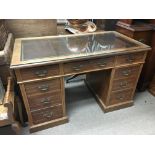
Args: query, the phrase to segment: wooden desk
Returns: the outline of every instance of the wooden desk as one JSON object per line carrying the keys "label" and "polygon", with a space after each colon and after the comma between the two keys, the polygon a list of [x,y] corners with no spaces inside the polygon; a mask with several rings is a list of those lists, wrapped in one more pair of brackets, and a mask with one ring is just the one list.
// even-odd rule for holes
{"label": "wooden desk", "polygon": [[150,47],[141,43],[116,32],[100,32],[96,33],[90,34],[70,35],[47,37],[30,38],[16,39],[14,49],[11,65],[11,67],[15,72],[16,78],[21,90],[28,116],[30,128],[30,132],[33,132],[67,122],[68,120],[66,113],[64,77],[71,75],[82,74],[86,74],[86,83],[94,95],[102,109],[106,112],[126,107],[133,105],[133,98],[137,82],[147,53],[150,49]]}

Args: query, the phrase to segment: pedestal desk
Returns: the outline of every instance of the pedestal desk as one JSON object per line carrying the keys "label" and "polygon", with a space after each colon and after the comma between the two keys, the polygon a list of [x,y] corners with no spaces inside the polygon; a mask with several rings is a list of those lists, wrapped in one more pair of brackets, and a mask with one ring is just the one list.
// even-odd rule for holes
{"label": "pedestal desk", "polygon": [[108,112],[133,105],[133,98],[137,82],[148,51],[150,50],[150,47],[114,31],[110,31],[108,32],[102,32],[87,34],[83,34],[59,36],[54,36],[30,38],[20,38],[15,40],[15,42],[11,66],[14,71],[17,81],[19,85],[24,102],[27,111],[30,129],[30,132],[34,132],[40,130],[67,122],[68,118],[66,113],[64,77],[79,74],[86,74],[86,79],[85,81],[87,85],[100,105],[104,112]]}

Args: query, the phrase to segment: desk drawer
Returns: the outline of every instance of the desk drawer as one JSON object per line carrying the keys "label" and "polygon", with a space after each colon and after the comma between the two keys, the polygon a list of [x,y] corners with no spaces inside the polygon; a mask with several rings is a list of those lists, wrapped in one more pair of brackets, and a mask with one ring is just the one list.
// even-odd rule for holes
{"label": "desk drawer", "polygon": [[55,92],[60,91],[61,87],[61,83],[60,78],[58,78],[51,80],[47,80],[43,81],[35,82],[32,83],[32,82],[24,84],[26,93],[28,97],[29,96],[40,95],[48,92],[52,93]]}
{"label": "desk drawer", "polygon": [[112,85],[112,91],[115,91],[125,89],[133,88],[135,85],[136,79],[134,78],[123,78],[125,79],[114,80],[113,84]]}
{"label": "desk drawer", "polygon": [[62,104],[61,93],[60,91],[55,92],[57,91],[53,92],[55,93],[45,93],[41,95],[34,96],[28,97],[29,106],[31,111],[42,109],[48,107],[54,106]]}
{"label": "desk drawer", "polygon": [[114,78],[115,79],[127,78],[128,77],[129,78],[138,76],[140,68],[140,65],[136,65],[138,66],[125,67],[116,69],[115,73]]}
{"label": "desk drawer", "polygon": [[114,65],[114,58],[112,57],[107,57],[109,58],[105,58],[91,59],[82,61],[78,61],[69,63],[65,63],[64,66],[64,73],[67,74],[72,73],[76,73],[86,71],[98,69],[109,67],[115,66]]}
{"label": "desk drawer", "polygon": [[127,89],[129,90],[118,91],[116,92],[112,92],[110,97],[109,104],[110,105],[118,104],[124,102],[132,100],[132,94],[133,90],[131,89]]}
{"label": "desk drawer", "polygon": [[65,74],[74,73],[83,72],[81,71],[89,70],[90,66],[88,63],[88,61],[84,60],[86,61],[79,61],[67,63],[64,64],[64,72]]}
{"label": "desk drawer", "polygon": [[30,68],[20,69],[21,79],[22,80],[26,80],[39,79],[46,78],[46,77],[59,75],[60,71],[59,70],[59,65],[52,65],[48,66],[34,67]]}
{"label": "desk drawer", "polygon": [[114,65],[114,59],[115,61],[114,57],[109,57],[105,58],[100,58],[92,60],[87,61],[89,62],[90,65],[91,63],[91,69],[95,69],[106,68],[113,67]]}
{"label": "desk drawer", "polygon": [[132,54],[126,54],[119,56],[117,56],[117,58],[116,65],[129,64],[141,62],[144,62],[145,54],[145,52],[140,52],[138,53],[134,54],[136,53]]}
{"label": "desk drawer", "polygon": [[63,110],[61,105],[59,106],[57,106],[49,108],[43,110],[39,110],[35,112],[30,113],[32,114],[32,119],[34,124],[38,124],[53,120],[59,118],[63,117]]}

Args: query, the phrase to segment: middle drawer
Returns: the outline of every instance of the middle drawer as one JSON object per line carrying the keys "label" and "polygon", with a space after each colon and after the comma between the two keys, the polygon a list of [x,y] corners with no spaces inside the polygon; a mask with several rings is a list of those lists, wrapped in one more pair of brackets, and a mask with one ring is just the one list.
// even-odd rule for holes
{"label": "middle drawer", "polygon": [[135,78],[126,78],[122,79],[114,80],[112,86],[112,91],[116,91],[126,89],[133,88],[135,86],[136,80]]}
{"label": "middle drawer", "polygon": [[62,104],[61,91],[61,78],[56,78],[56,79],[40,81],[39,82],[27,83],[24,84],[26,93],[27,96],[30,109],[32,111],[49,107]]}
{"label": "middle drawer", "polygon": [[48,92],[49,94],[49,92],[52,93],[58,91],[60,91],[61,87],[61,82],[60,78],[56,78],[56,79],[41,81],[37,82],[34,81],[34,82],[24,84],[25,88],[25,89],[27,96],[31,96],[40,95]]}
{"label": "middle drawer", "polygon": [[108,57],[104,58],[98,58],[86,60],[73,62],[65,63],[64,63],[63,67],[64,65],[64,74],[74,73],[78,73],[86,71],[95,70],[101,69],[104,68],[109,68],[114,66],[114,59],[115,61],[114,57]]}

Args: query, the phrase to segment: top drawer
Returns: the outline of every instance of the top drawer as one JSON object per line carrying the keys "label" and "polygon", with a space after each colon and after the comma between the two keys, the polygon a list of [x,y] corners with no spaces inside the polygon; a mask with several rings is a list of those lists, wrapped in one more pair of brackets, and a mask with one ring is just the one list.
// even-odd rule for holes
{"label": "top drawer", "polygon": [[78,73],[91,70],[96,70],[100,69],[99,70],[103,68],[108,68],[114,66],[114,57],[107,57],[105,58],[98,58],[86,60],[73,62],[67,63],[66,63],[62,66],[64,66],[64,74],[74,73]]}
{"label": "top drawer", "polygon": [[126,54],[119,56],[117,56],[117,57],[116,65],[120,66],[119,65],[129,64],[141,62],[144,62],[145,58],[145,53],[147,52],[137,52],[139,53]]}
{"label": "top drawer", "polygon": [[137,77],[139,74],[141,67],[141,65],[137,65],[135,66],[125,67],[119,68],[115,70],[114,79],[119,79],[126,78]]}
{"label": "top drawer", "polygon": [[18,78],[19,81],[28,80],[37,79],[46,78],[46,77],[59,75],[60,73],[59,65],[49,65],[51,66],[46,66],[36,67],[21,69],[20,68],[21,79],[19,79],[20,77],[16,77]]}

